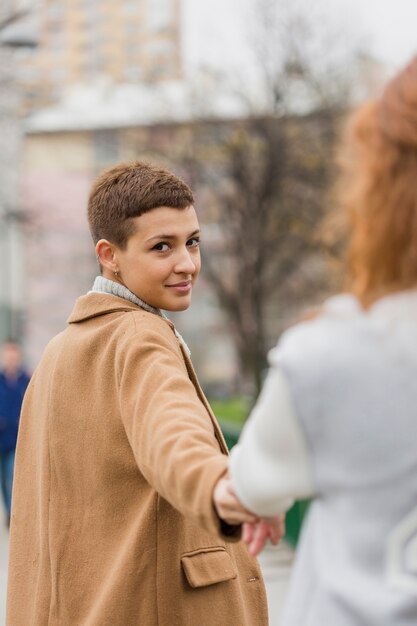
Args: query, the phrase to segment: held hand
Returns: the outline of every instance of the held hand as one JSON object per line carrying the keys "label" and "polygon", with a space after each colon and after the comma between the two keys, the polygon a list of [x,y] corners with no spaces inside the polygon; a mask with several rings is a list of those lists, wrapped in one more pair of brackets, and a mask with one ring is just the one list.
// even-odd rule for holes
{"label": "held hand", "polygon": [[242,539],[248,546],[249,553],[253,556],[257,556],[262,550],[268,538],[273,545],[277,545],[285,533],[285,515],[282,514],[273,518],[263,518],[253,524],[245,523],[243,527],[243,534]]}
{"label": "held hand", "polygon": [[235,494],[229,476],[225,475],[218,480],[213,492],[213,502],[218,516],[228,524],[233,525],[238,525],[244,523],[254,523],[259,519],[256,515],[249,511],[240,503]]}

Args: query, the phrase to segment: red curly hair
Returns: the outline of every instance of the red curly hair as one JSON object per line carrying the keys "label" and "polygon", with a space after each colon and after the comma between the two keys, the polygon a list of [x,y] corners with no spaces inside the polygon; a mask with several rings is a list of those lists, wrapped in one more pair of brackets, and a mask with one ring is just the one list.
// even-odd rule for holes
{"label": "red curly hair", "polygon": [[342,177],[339,192],[341,205],[348,222],[349,237],[347,261],[348,277],[348,289],[356,295],[365,308],[383,295],[417,286],[417,56],[387,86],[379,100],[361,106],[351,119],[341,152]]}

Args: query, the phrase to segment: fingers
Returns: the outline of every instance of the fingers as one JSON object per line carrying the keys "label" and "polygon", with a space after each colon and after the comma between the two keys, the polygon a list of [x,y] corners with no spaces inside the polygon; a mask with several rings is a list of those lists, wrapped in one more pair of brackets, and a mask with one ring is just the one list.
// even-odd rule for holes
{"label": "fingers", "polygon": [[242,536],[243,543],[250,544],[253,538],[253,534],[254,528],[253,524],[245,523],[244,525],[243,523]]}
{"label": "fingers", "polygon": [[258,522],[254,528],[252,539],[248,545],[249,553],[253,556],[257,556],[262,550],[269,535],[269,526],[264,522]]}
{"label": "fingers", "polygon": [[254,514],[246,509],[239,501],[236,496],[232,487],[230,479],[226,477],[220,478],[215,487],[213,493],[213,502],[218,516],[230,525],[236,525],[244,523],[253,523],[257,521],[258,517]]}
{"label": "fingers", "polygon": [[285,515],[281,515],[274,518],[266,518],[259,520],[254,524],[246,524],[243,529],[242,539],[248,546],[249,553],[253,556],[257,556],[262,550],[267,540],[269,539],[273,545],[277,545],[285,533]]}
{"label": "fingers", "polygon": [[269,528],[269,539],[273,545],[277,545],[282,538],[285,534],[285,515],[281,515],[274,518],[270,518],[263,520],[268,524]]}

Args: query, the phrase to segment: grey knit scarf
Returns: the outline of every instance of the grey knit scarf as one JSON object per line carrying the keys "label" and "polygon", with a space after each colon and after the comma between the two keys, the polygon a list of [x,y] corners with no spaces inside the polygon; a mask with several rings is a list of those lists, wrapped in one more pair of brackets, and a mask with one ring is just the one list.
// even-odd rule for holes
{"label": "grey knit scarf", "polygon": [[[125,299],[140,307],[146,311],[154,314],[166,319],[168,319],[166,315],[159,309],[151,306],[139,298],[126,287],[119,283],[103,277],[104,276],[97,276],[94,281],[92,288],[89,292],[104,293]],[[190,351],[185,341],[175,328],[174,328],[176,336],[187,352],[190,356]]]}

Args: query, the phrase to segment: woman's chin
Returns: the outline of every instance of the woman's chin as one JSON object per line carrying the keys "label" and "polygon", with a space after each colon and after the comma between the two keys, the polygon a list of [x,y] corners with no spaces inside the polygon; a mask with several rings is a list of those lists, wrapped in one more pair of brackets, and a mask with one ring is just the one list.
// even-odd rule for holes
{"label": "woman's chin", "polygon": [[165,306],[159,308],[162,308],[167,311],[174,312],[179,312],[187,310],[190,307],[191,303],[191,298],[181,298],[176,301],[172,302],[173,301],[165,303]]}

